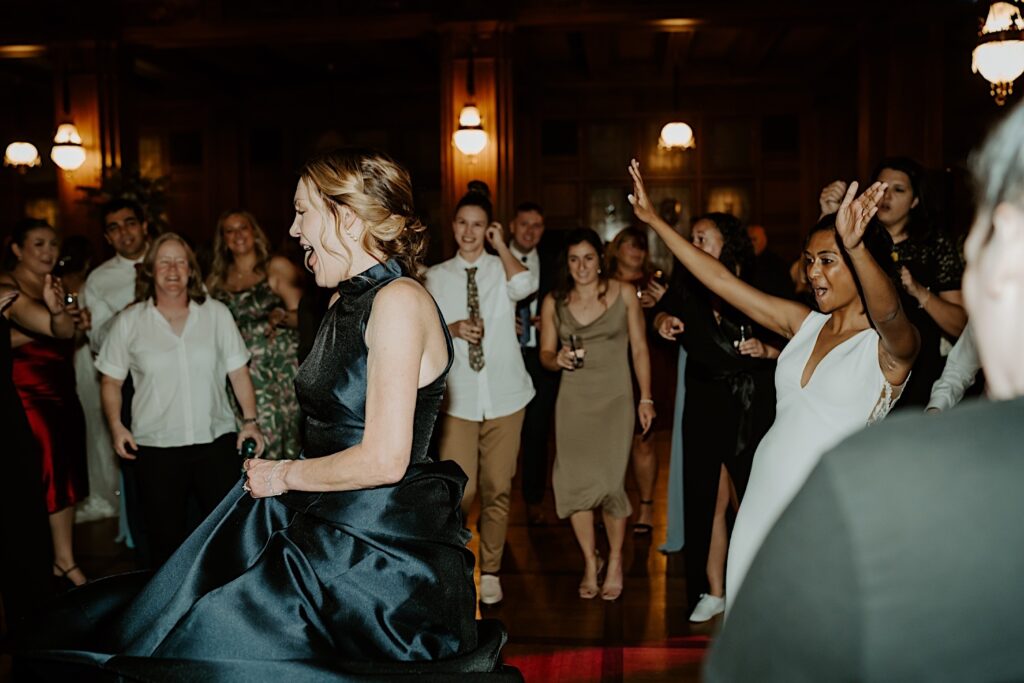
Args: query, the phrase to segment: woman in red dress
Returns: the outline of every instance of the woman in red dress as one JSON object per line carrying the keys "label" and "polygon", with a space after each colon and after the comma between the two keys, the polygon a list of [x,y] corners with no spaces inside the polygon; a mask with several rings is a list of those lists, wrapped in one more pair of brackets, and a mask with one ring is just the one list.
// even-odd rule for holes
{"label": "woman in red dress", "polygon": [[[84,416],[76,394],[73,362],[74,341],[43,336],[19,326],[12,320],[11,337],[13,367],[12,376],[41,455],[41,475],[43,479],[54,554],[53,574],[77,585],[85,584],[86,578],[75,562],[72,543],[75,504],[88,495]],[[13,231],[10,249],[15,265],[0,277],[0,282],[17,287],[22,296],[42,302],[47,279],[57,262],[60,242],[57,233],[44,221],[24,220]],[[87,327],[87,317],[72,304],[69,309],[75,316],[79,330]]]}

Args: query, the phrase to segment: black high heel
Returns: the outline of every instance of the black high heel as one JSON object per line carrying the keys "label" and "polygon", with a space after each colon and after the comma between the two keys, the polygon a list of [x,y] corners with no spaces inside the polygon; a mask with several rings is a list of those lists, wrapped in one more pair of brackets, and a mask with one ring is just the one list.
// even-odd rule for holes
{"label": "black high heel", "polygon": [[78,584],[76,584],[70,579],[69,574],[74,571],[77,570],[81,571],[79,566],[76,564],[66,569],[63,568],[55,562],[53,566],[59,573],[59,575],[54,575],[55,580],[57,581],[61,588],[61,590],[69,590],[78,587]]}
{"label": "black high heel", "polygon": [[[638,523],[640,522],[632,524],[633,535],[644,535],[651,534],[653,530],[653,526],[648,523]],[[640,506],[644,505],[653,506],[653,500],[640,500]]]}

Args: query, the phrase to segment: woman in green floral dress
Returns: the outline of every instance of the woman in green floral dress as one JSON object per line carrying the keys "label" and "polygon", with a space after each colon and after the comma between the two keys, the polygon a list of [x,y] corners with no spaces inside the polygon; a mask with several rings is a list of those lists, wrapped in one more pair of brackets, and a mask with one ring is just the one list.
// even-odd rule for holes
{"label": "woman in green floral dress", "polygon": [[251,354],[250,372],[256,393],[259,425],[266,440],[265,458],[295,458],[299,451],[299,409],[294,397],[293,381],[297,371],[297,307],[302,296],[301,273],[287,258],[270,254],[268,239],[252,215],[241,209],[223,213],[218,222],[213,243],[214,255],[207,287],[210,293],[229,307]]}

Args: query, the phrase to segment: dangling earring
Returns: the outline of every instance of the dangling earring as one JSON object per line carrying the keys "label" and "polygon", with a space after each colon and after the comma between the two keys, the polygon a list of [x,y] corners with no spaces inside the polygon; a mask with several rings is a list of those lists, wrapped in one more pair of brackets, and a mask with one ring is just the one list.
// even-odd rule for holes
{"label": "dangling earring", "polygon": [[354,243],[358,241],[357,240],[353,235],[348,227],[342,227],[344,231]]}

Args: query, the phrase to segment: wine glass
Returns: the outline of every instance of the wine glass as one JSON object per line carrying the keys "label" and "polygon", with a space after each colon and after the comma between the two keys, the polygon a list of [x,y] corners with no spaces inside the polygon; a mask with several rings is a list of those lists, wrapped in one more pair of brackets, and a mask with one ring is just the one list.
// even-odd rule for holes
{"label": "wine glass", "polygon": [[584,367],[585,347],[584,349],[582,338],[578,335],[572,333],[569,337],[569,342],[570,348],[573,354],[573,361],[574,367],[578,369]]}

